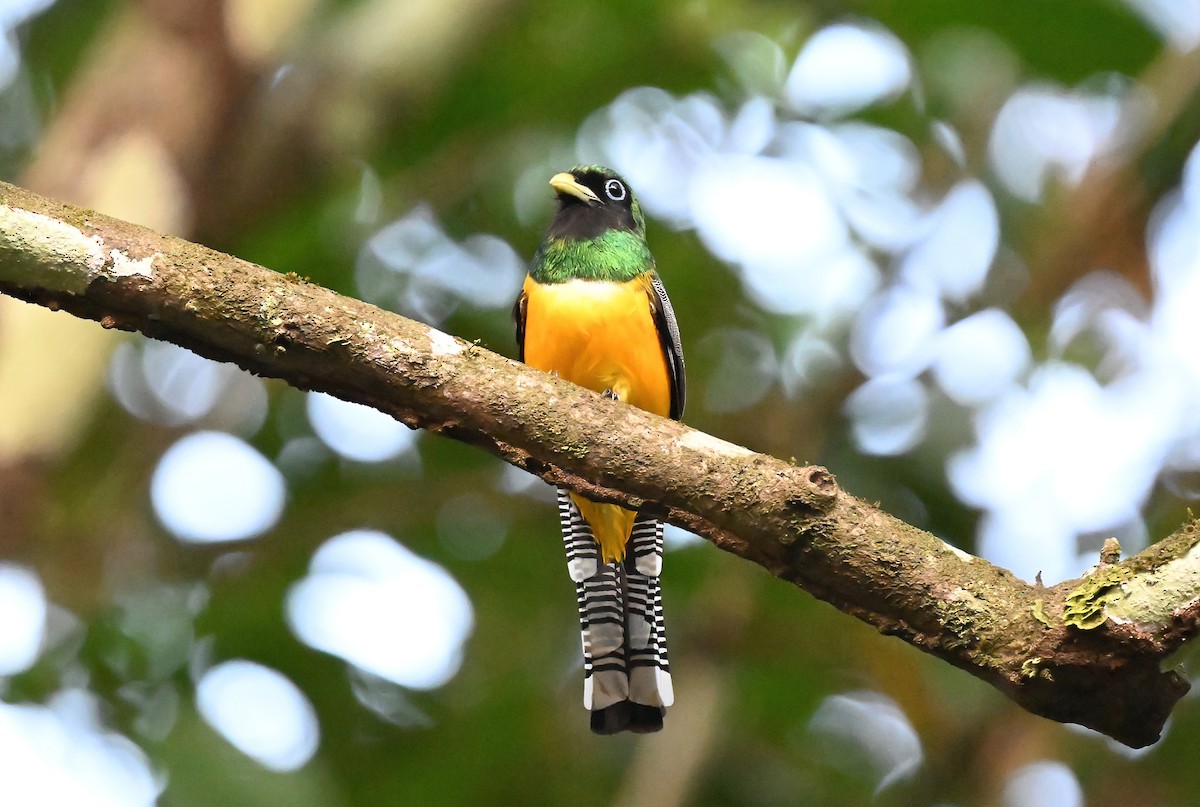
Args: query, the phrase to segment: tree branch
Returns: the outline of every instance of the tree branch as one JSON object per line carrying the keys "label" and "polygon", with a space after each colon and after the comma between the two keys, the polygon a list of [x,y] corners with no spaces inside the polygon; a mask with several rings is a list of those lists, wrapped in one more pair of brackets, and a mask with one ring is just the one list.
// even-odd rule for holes
{"label": "tree branch", "polygon": [[650,509],[878,628],[962,668],[994,686],[1027,710],[1057,721],[1084,724],[1135,748],[1155,742],[1173,705],[1189,688],[1183,676],[1159,667],[1200,625],[1200,526],[1194,522],[1132,559],[1101,563],[1088,576],[1048,588],[1032,585],[842,491],[825,468],[789,464],[605,398],[421,324],[296,278],[90,211],[65,206],[0,182],[0,292],[186,347],[202,355],[382,410],[414,428],[423,428],[473,444],[554,484],[567,486],[599,500]]}

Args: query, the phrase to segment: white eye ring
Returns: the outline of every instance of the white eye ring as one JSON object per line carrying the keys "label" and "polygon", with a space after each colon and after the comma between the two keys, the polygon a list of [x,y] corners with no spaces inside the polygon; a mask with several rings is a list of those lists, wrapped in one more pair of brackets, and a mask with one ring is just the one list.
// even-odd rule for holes
{"label": "white eye ring", "polygon": [[623,201],[627,196],[627,191],[623,183],[616,179],[610,179],[605,182],[604,189],[606,194],[612,201]]}

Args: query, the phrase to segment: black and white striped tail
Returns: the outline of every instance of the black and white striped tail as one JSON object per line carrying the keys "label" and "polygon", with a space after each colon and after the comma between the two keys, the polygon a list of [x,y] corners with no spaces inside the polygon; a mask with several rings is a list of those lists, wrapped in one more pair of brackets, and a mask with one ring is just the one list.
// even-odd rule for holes
{"label": "black and white striped tail", "polygon": [[584,701],[591,714],[591,729],[598,734],[613,734],[621,731],[650,732],[661,730],[666,707],[674,702],[666,646],[659,579],[662,563],[663,527],[660,521],[639,514],[634,523],[624,562],[603,562],[591,529],[565,490],[558,490],[558,505],[570,576],[575,583],[580,616],[585,672]]}

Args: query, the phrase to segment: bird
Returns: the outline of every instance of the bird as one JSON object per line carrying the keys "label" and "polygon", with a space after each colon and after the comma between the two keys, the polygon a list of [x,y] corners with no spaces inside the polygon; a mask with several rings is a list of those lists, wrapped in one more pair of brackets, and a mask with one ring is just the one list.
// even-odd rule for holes
{"label": "bird", "polygon": [[[550,178],[558,208],[535,255],[514,308],[519,358],[527,364],[624,403],[676,420],[682,417],[686,394],[685,365],[677,320],[646,241],[644,213],[627,182],[610,168],[582,164]],[[576,586],[584,659],[584,705],[590,712],[590,729],[597,734],[661,731],[666,709],[674,699],[667,653],[660,584],[663,548],[663,524],[657,518],[616,505],[595,502],[561,487],[557,491],[558,510],[570,577]]]}

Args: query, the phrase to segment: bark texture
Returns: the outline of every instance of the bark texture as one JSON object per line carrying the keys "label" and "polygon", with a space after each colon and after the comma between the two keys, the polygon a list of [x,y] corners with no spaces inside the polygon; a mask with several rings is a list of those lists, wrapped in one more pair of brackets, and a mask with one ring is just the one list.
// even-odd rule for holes
{"label": "bark texture", "polygon": [[565,485],[596,499],[648,508],[843,610],[981,678],[1033,713],[1063,722],[1081,723],[1136,748],[1155,742],[1174,704],[1189,688],[1182,675],[1161,668],[1165,659],[1196,632],[1200,617],[1200,525],[1190,524],[1139,555],[1119,562],[1111,549],[1087,576],[1049,588],[1030,584],[840,490],[832,474],[820,466],[795,466],[604,398],[432,328],[304,281],[138,226],[54,202],[0,182],[0,293],[184,346],[202,355],[379,409],[404,422],[473,444],[556,485]]}

